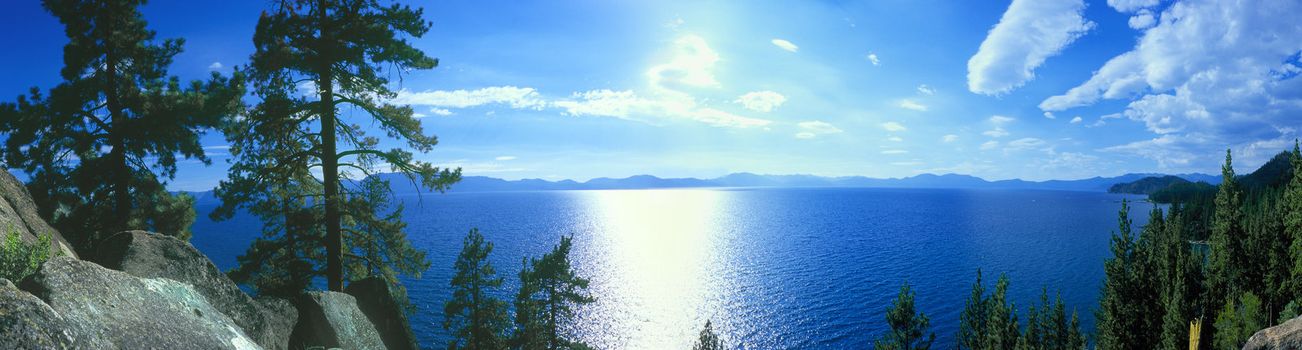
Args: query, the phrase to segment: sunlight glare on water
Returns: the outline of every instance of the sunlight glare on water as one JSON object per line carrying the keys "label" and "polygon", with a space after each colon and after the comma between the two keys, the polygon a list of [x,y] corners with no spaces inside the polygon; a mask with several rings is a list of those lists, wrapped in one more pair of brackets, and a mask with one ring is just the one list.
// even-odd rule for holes
{"label": "sunlight glare on water", "polygon": [[602,191],[585,193],[593,208],[599,208],[593,235],[583,269],[590,271],[592,294],[601,296],[597,302],[581,311],[583,338],[615,343],[592,344],[600,348],[669,349],[689,348],[707,318],[718,313],[718,288],[710,277],[712,268],[721,260],[715,247],[719,239],[717,225],[722,194],[716,190],[635,191]]}

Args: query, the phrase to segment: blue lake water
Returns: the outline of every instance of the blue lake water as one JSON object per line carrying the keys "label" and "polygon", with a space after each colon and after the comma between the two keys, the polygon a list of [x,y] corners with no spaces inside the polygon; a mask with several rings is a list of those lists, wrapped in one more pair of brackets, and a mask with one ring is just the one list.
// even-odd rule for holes
{"label": "blue lake water", "polygon": [[[979,267],[991,285],[999,272],[1008,273],[1012,282],[1010,295],[1020,312],[1038,299],[1042,285],[1061,294],[1069,309],[1077,309],[1087,330],[1091,330],[1098,291],[1122,195],[1087,192],[1015,190],[868,189],[677,189],[653,190],[514,192],[404,196],[410,238],[417,247],[427,250],[434,266],[419,279],[406,281],[412,301],[419,307],[412,324],[424,348],[444,348],[449,334],[441,328],[443,302],[448,299],[452,266],[466,231],[476,226],[495,246],[491,260],[507,282],[499,296],[511,300],[522,257],[543,255],[565,234],[576,237],[572,256],[576,269],[591,280],[590,290],[598,302],[582,307],[571,334],[601,349],[688,349],[707,319],[728,343],[746,348],[866,348],[885,328],[884,313],[903,282],[913,284],[919,310],[929,316],[940,348],[951,348],[960,313]],[[212,206],[201,204],[192,242],[225,271],[258,233],[259,223],[247,216],[216,224],[205,219]],[[1151,206],[1141,201],[1130,207],[1136,226],[1143,225]]]}

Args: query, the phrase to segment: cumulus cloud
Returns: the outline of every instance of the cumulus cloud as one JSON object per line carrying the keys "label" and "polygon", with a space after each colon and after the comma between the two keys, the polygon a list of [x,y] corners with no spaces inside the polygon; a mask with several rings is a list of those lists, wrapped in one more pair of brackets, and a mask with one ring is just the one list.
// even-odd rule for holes
{"label": "cumulus cloud", "polygon": [[1000,125],[1005,124],[1010,122],[1015,121],[1015,118],[1004,116],[998,115],[994,115],[987,120],[993,124]]}
{"label": "cumulus cloud", "polygon": [[787,40],[774,38],[771,41],[772,44],[786,51],[793,52],[793,53],[798,51],[798,46],[794,44]]}
{"label": "cumulus cloud", "polygon": [[907,128],[901,124],[897,122],[892,121],[890,122],[881,123],[881,127],[886,130],[892,132],[898,132],[907,130]]}
{"label": "cumulus cloud", "polygon": [[1107,4],[1111,7],[1120,12],[1127,13],[1156,6],[1160,3],[1161,0],[1107,0]]}
{"label": "cumulus cloud", "polygon": [[1090,30],[1095,25],[1083,17],[1084,4],[1083,0],[1014,0],[996,25],[992,28],[974,56],[968,62],[968,88],[975,93],[993,95],[1003,94],[1023,85],[1034,78],[1034,70],[1044,63],[1047,58],[1058,55],[1063,49]]}
{"label": "cumulus cloud", "polygon": [[1056,117],[1053,113],[1049,112],[1044,112],[1043,115],[1045,118],[1050,119],[1056,119]]}
{"label": "cumulus cloud", "polygon": [[941,140],[946,143],[950,143],[958,140],[958,135],[951,134],[947,134],[947,135],[942,136]]}
{"label": "cumulus cloud", "polygon": [[866,57],[866,58],[871,64],[875,66],[879,66],[880,65],[880,61],[878,57],[875,53],[870,52]]}
{"label": "cumulus cloud", "polygon": [[747,93],[741,96],[733,102],[740,104],[747,109],[759,112],[769,112],[785,103],[786,97],[776,92],[770,91],[756,91]]}
{"label": "cumulus cloud", "polygon": [[1128,24],[1132,29],[1141,30],[1149,28],[1155,25],[1157,20],[1156,15],[1151,11],[1147,9],[1143,9],[1128,19]]}
{"label": "cumulus cloud", "polygon": [[1070,121],[1071,124],[1078,124],[1082,122],[1084,120],[1079,116],[1073,117]]}
{"label": "cumulus cloud", "polygon": [[908,99],[903,99],[899,101],[898,106],[901,108],[917,111],[927,111],[928,107],[918,102]]}
{"label": "cumulus cloud", "polygon": [[[1302,28],[1290,14],[1302,12],[1302,2],[1287,0],[1267,0],[1258,2],[1188,1],[1177,2],[1163,9],[1152,27],[1144,31],[1132,50],[1111,58],[1087,80],[1063,93],[1044,100],[1040,105],[1042,110],[1053,111],[1092,105],[1107,98],[1130,101],[1119,115],[1141,123],[1157,138],[1120,145],[1108,149],[1154,159],[1163,167],[1179,167],[1196,154],[1211,153],[1228,145],[1246,146],[1251,143],[1295,134],[1290,126],[1299,124],[1302,111],[1302,63],[1298,56],[1302,48]],[[1109,2],[1120,11],[1143,11],[1158,4],[1154,1],[1136,5],[1131,2]]]}
{"label": "cumulus cloud", "polygon": [[212,62],[208,67],[208,69],[214,71],[222,69],[224,67],[222,63],[220,62]]}
{"label": "cumulus cloud", "polygon": [[453,112],[448,109],[440,108],[432,108],[431,107],[430,112],[436,115],[443,116],[449,116],[455,113],[453,113]]}
{"label": "cumulus cloud", "polygon": [[400,90],[392,103],[404,105],[418,105],[439,108],[466,108],[492,104],[500,104],[519,109],[532,109],[539,110],[546,106],[546,103],[535,89],[526,87],[503,86],[488,87],[472,90],[441,90],[414,92],[407,90]]}

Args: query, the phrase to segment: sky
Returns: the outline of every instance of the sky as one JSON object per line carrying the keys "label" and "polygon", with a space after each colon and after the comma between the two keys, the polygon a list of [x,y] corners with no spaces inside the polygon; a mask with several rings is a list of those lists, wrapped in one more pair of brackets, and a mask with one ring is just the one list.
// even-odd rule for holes
{"label": "sky", "polygon": [[[1167,0],[865,1],[476,1],[405,1],[424,10],[432,31],[412,43],[441,62],[435,70],[408,72],[395,81],[396,103],[411,104],[426,131],[439,137],[440,145],[416,158],[463,169],[464,174],[504,178],[585,179],[649,174],[664,177],[715,177],[735,172],[837,176],[902,177],[925,173],[962,173],[993,179],[1073,179],[1141,172],[1218,174],[1226,148],[1232,149],[1239,172],[1250,171],[1292,145],[1302,121],[1302,23],[1291,16],[1302,12],[1302,2],[1290,0],[1232,1]],[[169,69],[182,79],[199,79],[214,71],[228,74],[251,55],[254,24],[268,1],[193,2],[155,0],[141,9],[159,38],[186,38],[185,49]],[[45,90],[58,84],[64,38],[61,25],[35,1],[8,2],[0,13],[0,55],[0,100],[10,101],[34,86]],[[208,190],[226,175],[228,143],[215,130],[202,137],[213,165],[186,161],[168,187],[183,190]],[[366,128],[377,129],[362,118],[355,120]]]}

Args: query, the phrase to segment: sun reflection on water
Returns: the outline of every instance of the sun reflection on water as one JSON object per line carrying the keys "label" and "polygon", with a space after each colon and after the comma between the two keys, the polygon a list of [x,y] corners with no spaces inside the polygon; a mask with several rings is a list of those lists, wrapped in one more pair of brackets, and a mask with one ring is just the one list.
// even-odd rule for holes
{"label": "sun reflection on water", "polygon": [[591,206],[599,213],[592,218],[592,233],[583,268],[591,277],[593,294],[599,296],[599,300],[581,311],[580,335],[599,348],[636,349],[670,349],[689,348],[706,320],[719,314],[720,287],[718,278],[712,278],[722,258],[716,248],[720,239],[717,226],[722,193],[708,190],[588,191]]}

